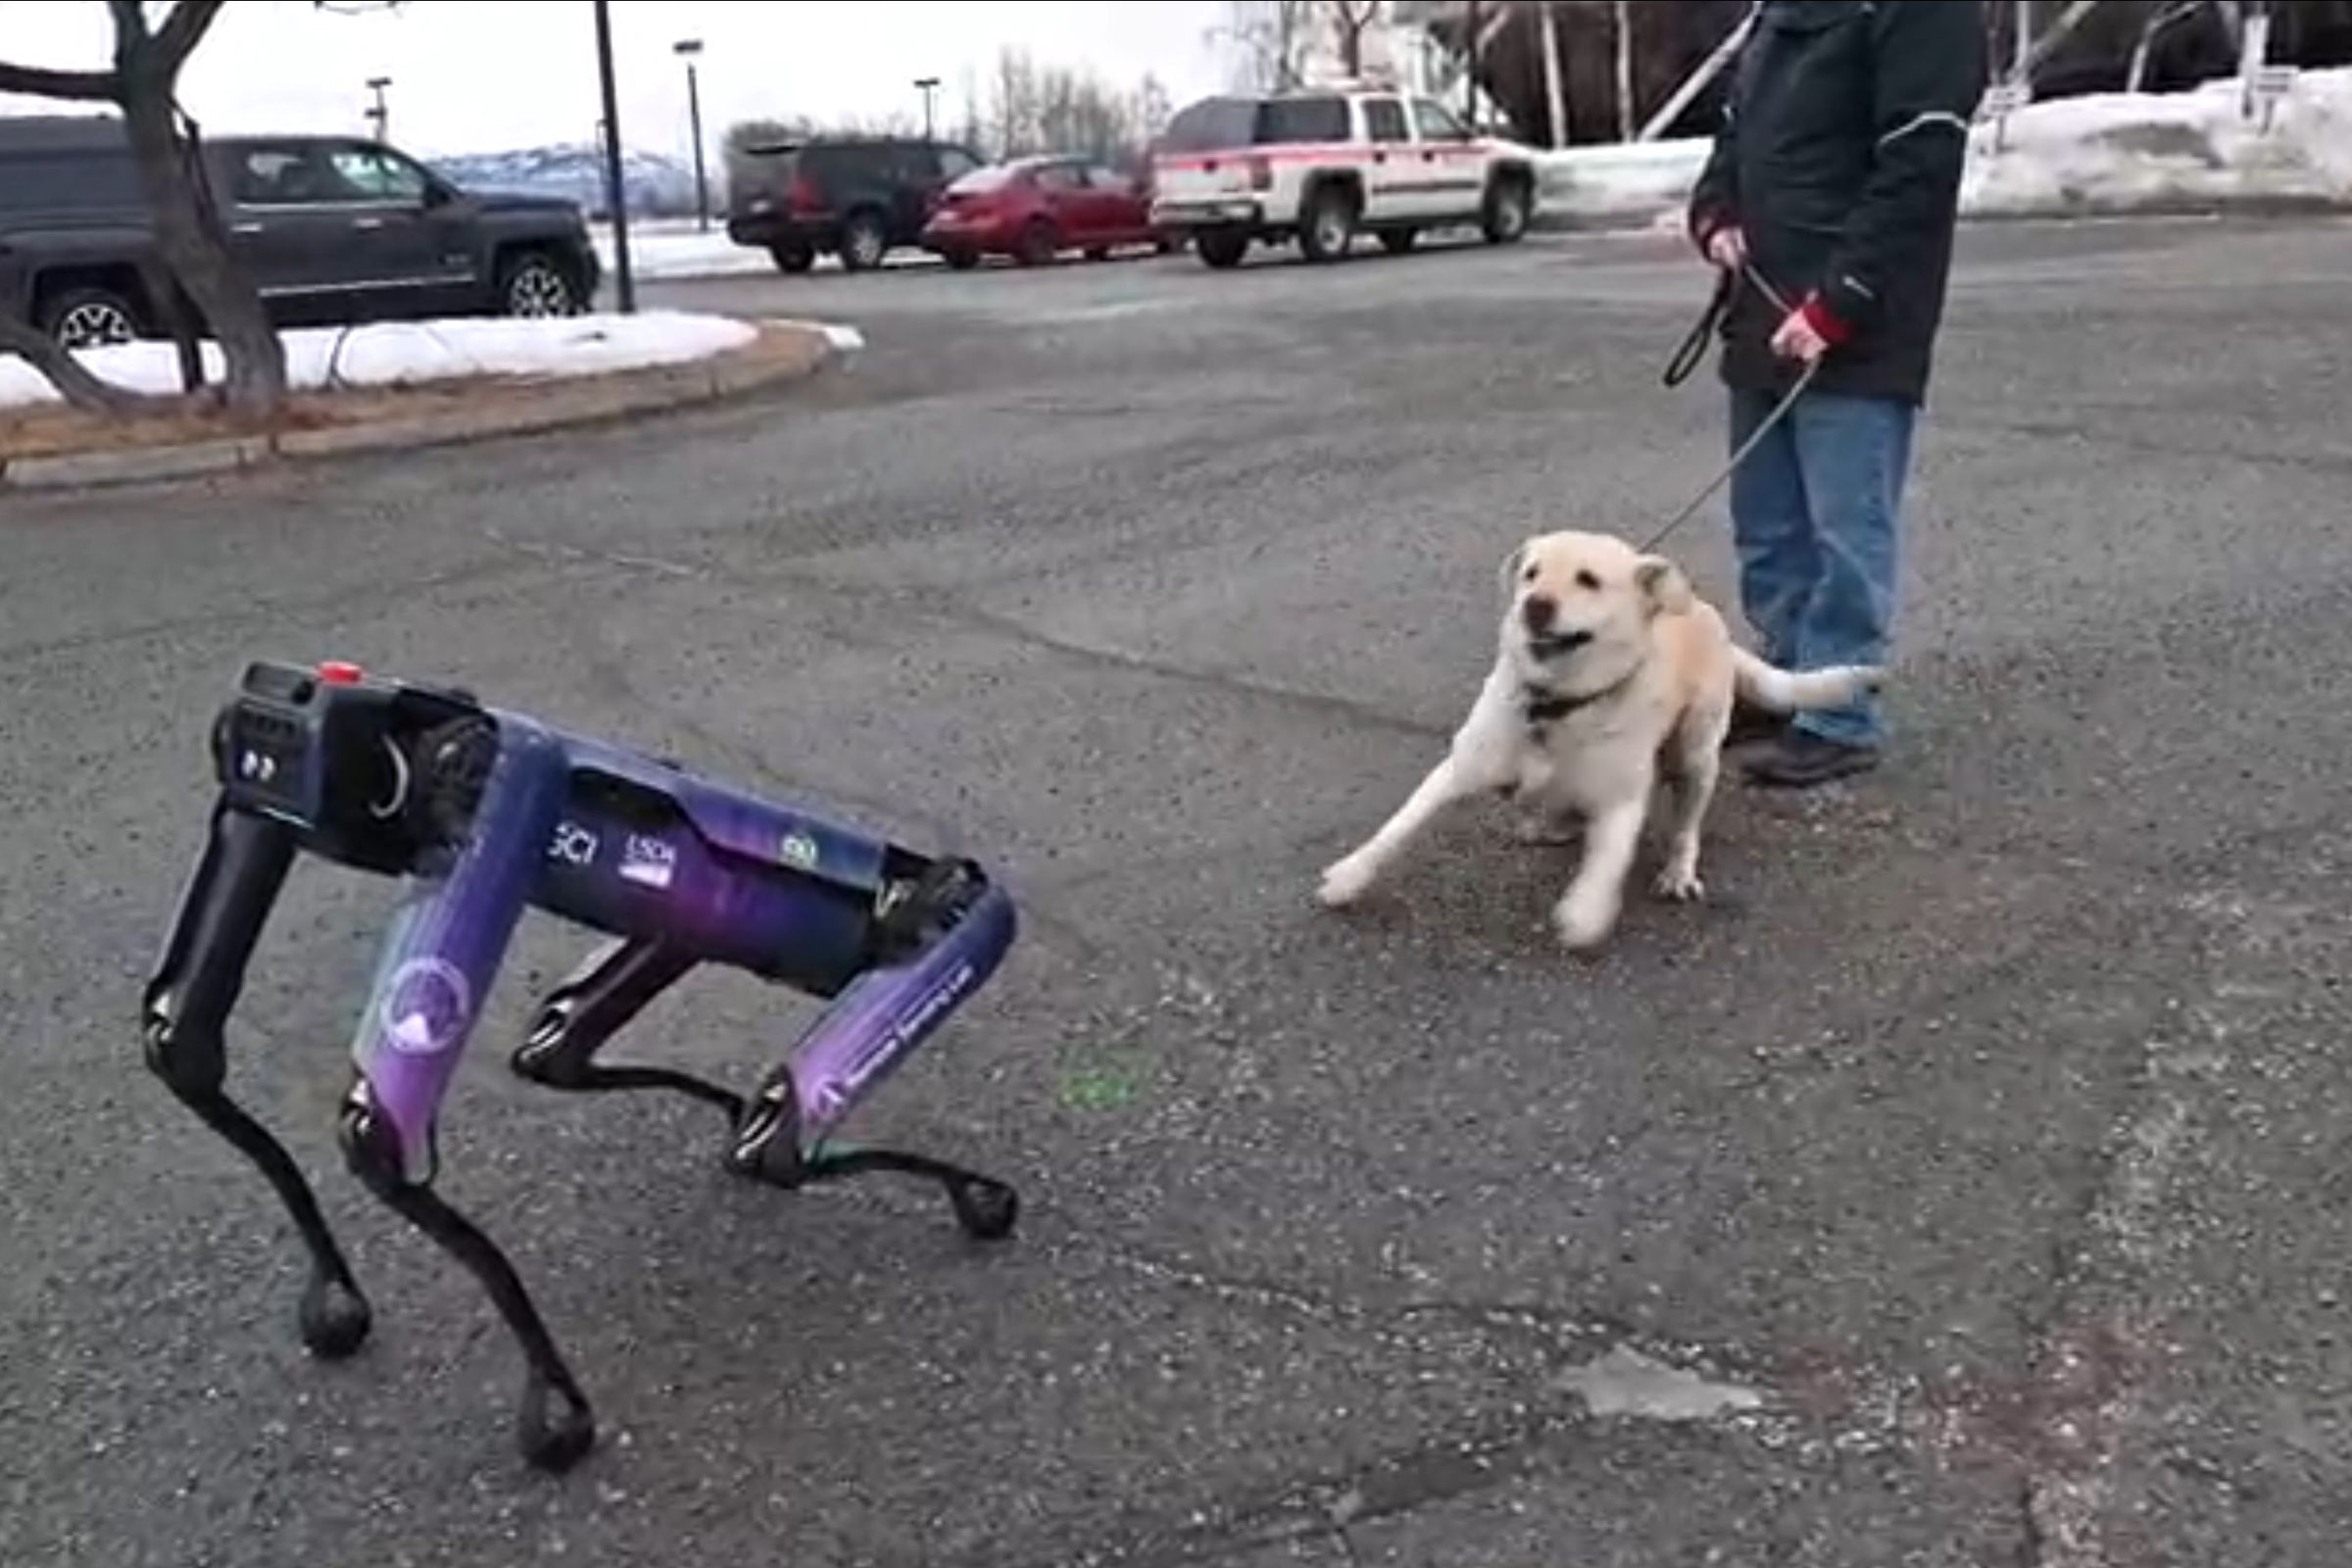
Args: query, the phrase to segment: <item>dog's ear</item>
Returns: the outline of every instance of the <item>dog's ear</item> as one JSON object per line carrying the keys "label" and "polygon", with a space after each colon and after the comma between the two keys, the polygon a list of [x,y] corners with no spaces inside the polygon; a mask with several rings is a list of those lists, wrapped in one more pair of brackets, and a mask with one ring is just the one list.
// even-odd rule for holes
{"label": "dog's ear", "polygon": [[1690,610],[1693,600],[1693,592],[1688,578],[1674,563],[1661,557],[1645,555],[1637,565],[1635,580],[1652,613],[1680,613]]}
{"label": "dog's ear", "polygon": [[1509,555],[1501,564],[1498,574],[1498,584],[1502,595],[1507,601],[1514,595],[1519,574],[1526,564],[1532,541],[1522,541]]}

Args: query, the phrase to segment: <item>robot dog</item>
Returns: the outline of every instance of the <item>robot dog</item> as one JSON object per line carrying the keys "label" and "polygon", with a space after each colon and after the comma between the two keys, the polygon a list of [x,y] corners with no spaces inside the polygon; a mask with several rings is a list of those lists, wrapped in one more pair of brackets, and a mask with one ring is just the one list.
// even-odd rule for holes
{"label": "robot dog", "polygon": [[[338,1140],[350,1172],[478,1279],[527,1362],[516,1439],[531,1465],[563,1472],[595,1446],[594,1413],[507,1256],[434,1190],[438,1112],[522,913],[534,907],[611,939],[546,996],[511,1064],[523,1078],[564,1091],[671,1089],[719,1107],[734,1124],[725,1163],[736,1174],[787,1189],[880,1170],[941,1182],[963,1230],[984,1241],[1011,1234],[1018,1197],[1006,1184],[918,1154],[826,1147],[842,1120],[994,974],[1017,932],[1011,900],[969,859],[931,858],[448,690],[375,678],[354,665],[254,662],[214,722],[211,745],[219,787],[208,833],[143,1001],[145,1060],[173,1096],[262,1170],[301,1234],[312,1271],[298,1310],[302,1342],[320,1358],[345,1358],[366,1341],[372,1315],[304,1178],[280,1143],[225,1093],[224,1030],[262,929],[299,852],[406,882],[353,1043],[355,1076],[339,1115]],[[598,1065],[598,1050],[657,996],[700,964],[727,964],[831,1004],[749,1098],[665,1067]]]}

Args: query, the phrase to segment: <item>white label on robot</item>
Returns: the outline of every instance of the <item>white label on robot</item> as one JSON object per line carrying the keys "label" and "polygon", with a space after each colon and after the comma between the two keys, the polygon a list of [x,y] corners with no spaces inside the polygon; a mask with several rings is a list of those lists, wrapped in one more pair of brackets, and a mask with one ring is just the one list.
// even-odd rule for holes
{"label": "white label on robot", "polygon": [[668,889],[674,873],[675,851],[667,842],[638,835],[630,835],[625,845],[619,874],[626,879],[655,889]]}
{"label": "white label on robot", "polygon": [[891,1027],[881,1032],[865,1050],[845,1065],[841,1077],[825,1088],[833,1109],[857,1093],[874,1069],[896,1057],[960,1001],[973,982],[975,967],[966,961],[958,966]]}
{"label": "white label on robot", "polygon": [[814,839],[806,833],[796,829],[786,834],[779,844],[779,857],[785,863],[804,869],[814,869],[819,859],[819,849]]}
{"label": "white label on robot", "polygon": [[557,829],[551,848],[553,858],[569,864],[583,867],[593,863],[599,847],[598,836],[572,822],[564,821]]}
{"label": "white label on robot", "polygon": [[393,1052],[409,1055],[431,1055],[449,1048],[466,1030],[470,1012],[470,988],[464,973],[440,958],[422,957],[406,962],[391,976],[378,1016],[385,1042]]}

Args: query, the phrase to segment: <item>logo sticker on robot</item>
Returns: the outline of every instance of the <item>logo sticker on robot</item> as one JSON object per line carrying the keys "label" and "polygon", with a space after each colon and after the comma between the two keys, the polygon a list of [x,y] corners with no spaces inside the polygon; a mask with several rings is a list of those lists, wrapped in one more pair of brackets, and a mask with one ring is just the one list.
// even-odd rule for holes
{"label": "logo sticker on robot", "polygon": [[649,888],[667,890],[674,874],[675,852],[672,846],[661,839],[632,834],[625,841],[619,876]]}
{"label": "logo sticker on robot", "polygon": [[802,830],[795,829],[785,834],[778,847],[779,858],[784,863],[806,870],[812,870],[817,866],[820,853],[818,845],[813,838]]}
{"label": "logo sticker on robot", "polygon": [[463,972],[442,959],[427,957],[411,960],[394,973],[378,1015],[386,1043],[395,1052],[409,1055],[431,1055],[448,1048],[465,1029],[470,1012],[470,988]]}
{"label": "logo sticker on robot", "polygon": [[599,848],[599,836],[575,823],[566,820],[559,824],[550,847],[550,857],[565,863],[583,867],[593,863]]}

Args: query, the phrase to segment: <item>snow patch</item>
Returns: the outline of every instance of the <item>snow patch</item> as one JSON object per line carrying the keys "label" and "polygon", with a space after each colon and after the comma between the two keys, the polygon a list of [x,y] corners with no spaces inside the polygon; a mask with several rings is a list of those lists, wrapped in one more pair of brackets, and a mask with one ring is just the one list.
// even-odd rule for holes
{"label": "snow patch", "polygon": [[2191,92],[2162,95],[2099,94],[2029,107],[2010,119],[2002,150],[1994,151],[1991,127],[1979,127],[1961,197],[1971,214],[2005,216],[2141,211],[2176,206],[2253,201],[2352,202],[2352,69],[2305,73],[2277,108],[2270,130],[2240,113],[2240,86],[2233,78],[2208,82]]}
{"label": "snow patch", "polygon": [[[2097,94],[2032,104],[2010,116],[1999,134],[1989,119],[1973,127],[1961,210],[1968,217],[2034,217],[2130,213],[2255,201],[2352,204],[2352,68],[2302,72],[2265,129],[2259,116],[2241,113],[2241,85],[2234,77],[2212,80],[2191,91],[2172,94]],[[1707,160],[1709,142],[1691,138],[1640,144],[1592,146],[1539,153],[1544,212],[1590,222],[1671,226]]]}
{"label": "snow patch", "polygon": [[[683,363],[711,357],[755,341],[757,328],[734,318],[651,310],[632,316],[603,315],[542,318],[466,318],[295,329],[282,333],[290,384],[298,391],[342,386],[386,386],[484,375],[564,377]],[[173,394],[180,386],[175,350],[170,343],[140,342],[83,351],[75,357],[96,375],[129,391]],[[17,358],[0,359],[0,407],[56,402],[59,397],[47,381]],[[218,379],[223,368],[217,344],[201,345],[208,377]],[[850,347],[833,334],[854,329],[829,329],[835,347]]]}

